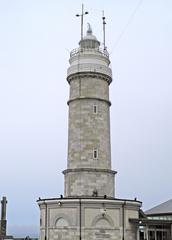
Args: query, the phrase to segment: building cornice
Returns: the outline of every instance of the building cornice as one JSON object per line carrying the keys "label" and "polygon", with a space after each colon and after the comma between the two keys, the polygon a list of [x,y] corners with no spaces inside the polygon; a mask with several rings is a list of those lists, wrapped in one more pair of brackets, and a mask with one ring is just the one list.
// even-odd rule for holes
{"label": "building cornice", "polygon": [[109,85],[112,81],[112,80],[111,76],[101,73],[97,72],[93,72],[87,71],[89,72],[85,71],[86,72],[82,71],[84,72],[78,72],[68,75],[67,78],[68,83],[70,84],[71,81],[77,79],[83,78],[87,78],[90,77],[95,78],[99,80],[103,80],[107,82],[108,82]]}
{"label": "building cornice", "polygon": [[105,102],[110,106],[111,106],[111,102],[108,100],[94,97],[87,97],[82,96],[68,100],[67,104],[69,105],[71,102],[79,100],[96,100]]}
{"label": "building cornice", "polygon": [[104,169],[90,168],[78,168],[74,169],[67,169],[62,172],[65,176],[66,173],[75,172],[100,172],[107,173],[115,175],[117,172],[113,170],[108,169]]}
{"label": "building cornice", "polygon": [[122,199],[114,198],[106,196],[106,198],[103,196],[92,197],[84,196],[75,196],[77,197],[52,198],[45,199],[41,199],[37,200],[37,201],[39,205],[54,204],[59,204],[60,206],[59,202],[64,203],[70,204],[72,203],[76,203],[76,204],[80,202],[87,204],[87,203],[96,204],[101,203],[99,204],[106,203],[111,204],[117,207],[121,205],[123,205],[127,208],[130,206],[135,206],[140,207],[142,204],[142,202],[137,200],[126,199]]}

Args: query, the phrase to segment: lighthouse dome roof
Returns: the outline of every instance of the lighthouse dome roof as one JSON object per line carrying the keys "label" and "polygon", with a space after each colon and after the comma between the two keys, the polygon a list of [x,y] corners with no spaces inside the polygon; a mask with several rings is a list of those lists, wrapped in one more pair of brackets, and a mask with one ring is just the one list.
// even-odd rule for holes
{"label": "lighthouse dome roof", "polygon": [[87,39],[96,40],[98,39],[92,34],[92,29],[90,23],[87,23],[88,28],[86,33],[86,37],[85,35],[83,39]]}
{"label": "lighthouse dome roof", "polygon": [[96,48],[100,46],[100,42],[97,40],[96,35],[95,37],[92,33],[92,29],[90,24],[88,22],[88,28],[86,34],[83,38],[79,43],[80,47],[83,48]]}

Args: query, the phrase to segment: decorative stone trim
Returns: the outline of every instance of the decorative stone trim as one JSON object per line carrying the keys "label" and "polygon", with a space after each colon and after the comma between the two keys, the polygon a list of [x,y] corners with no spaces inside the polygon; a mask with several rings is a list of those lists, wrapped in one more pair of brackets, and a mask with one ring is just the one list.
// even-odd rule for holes
{"label": "decorative stone trim", "polygon": [[62,199],[60,198],[50,198],[37,200],[38,203],[41,208],[41,209],[45,209],[45,201],[48,205],[53,204],[53,205],[58,203],[57,202],[61,201],[63,205],[64,204],[78,204],[80,200],[81,200],[83,204],[89,203],[94,204],[101,203],[99,204],[105,203],[109,204],[113,204],[117,207],[120,206],[125,203],[125,205],[127,208],[128,210],[129,206],[133,206],[137,208],[138,211],[142,204],[142,202],[138,200],[128,199],[123,199],[111,197],[106,196],[108,197],[105,199],[104,197],[100,196],[96,197],[96,200],[95,197],[85,196],[80,197],[76,196],[72,196],[70,197],[63,197]]}
{"label": "decorative stone trim", "polygon": [[67,101],[68,106],[71,102],[78,100],[96,100],[105,102],[110,106],[111,106],[111,102],[108,100],[94,97],[76,97],[78,98],[74,98]]}
{"label": "decorative stone trim", "polygon": [[79,72],[69,75],[67,78],[68,83],[70,84],[71,81],[76,79],[85,78],[91,77],[93,78],[97,78],[97,80],[103,80],[107,82],[108,82],[109,86],[112,81],[112,78],[109,76],[105,74],[96,72],[91,72],[87,71],[89,72]]}
{"label": "decorative stone trim", "polygon": [[65,176],[66,173],[75,172],[98,172],[109,173],[115,175],[117,172],[113,170],[107,169],[102,169],[88,168],[79,168],[75,169],[67,169],[62,172]]}
{"label": "decorative stone trim", "polygon": [[102,214],[100,214],[96,216],[93,220],[91,226],[93,226],[95,228],[97,223],[98,223],[99,220],[104,219],[108,222],[112,229],[114,226],[114,222],[110,216],[106,214],[105,216],[102,216]]}

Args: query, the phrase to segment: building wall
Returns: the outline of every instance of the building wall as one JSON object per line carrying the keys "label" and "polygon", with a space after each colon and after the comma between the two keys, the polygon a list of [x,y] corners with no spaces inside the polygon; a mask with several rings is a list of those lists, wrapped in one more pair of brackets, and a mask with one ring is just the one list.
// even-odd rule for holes
{"label": "building wall", "polygon": [[[41,218],[41,235],[40,239],[45,240],[45,232],[47,232],[47,240],[79,240],[81,235],[81,240],[96,240],[101,239],[118,240],[123,239],[123,232],[124,234],[124,239],[130,240],[135,240],[137,231],[133,225],[129,223],[129,219],[133,217],[138,217],[138,212],[140,207],[140,203],[136,201],[130,202],[114,200],[95,200],[90,199],[74,200],[64,200],[59,199],[46,205],[43,203],[40,204],[40,208],[42,213]],[[81,223],[81,229],[79,228]]]}

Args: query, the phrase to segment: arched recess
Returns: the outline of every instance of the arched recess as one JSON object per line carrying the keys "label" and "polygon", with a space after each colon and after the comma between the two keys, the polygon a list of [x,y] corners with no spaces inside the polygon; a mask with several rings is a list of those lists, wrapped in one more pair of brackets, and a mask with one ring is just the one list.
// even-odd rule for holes
{"label": "arched recess", "polygon": [[69,226],[69,224],[67,220],[62,217],[60,217],[56,220],[55,225],[56,228],[61,227],[65,227]]}
{"label": "arched recess", "polygon": [[103,216],[101,214],[97,216],[93,219],[92,224],[92,226],[96,228],[107,228],[105,229],[109,228],[113,228],[114,227],[114,223],[112,219],[109,215],[105,214],[107,215]]}
{"label": "arched recess", "polygon": [[68,215],[64,214],[58,214],[60,215],[56,216],[56,218],[54,222],[54,226],[55,228],[64,227],[71,226],[71,222]]}

